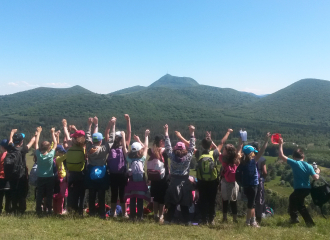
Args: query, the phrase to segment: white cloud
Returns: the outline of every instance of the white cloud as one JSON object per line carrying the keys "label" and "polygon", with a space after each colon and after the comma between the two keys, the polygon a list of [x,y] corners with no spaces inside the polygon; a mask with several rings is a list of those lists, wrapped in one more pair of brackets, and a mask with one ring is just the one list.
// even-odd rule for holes
{"label": "white cloud", "polygon": [[52,87],[61,88],[70,87],[71,85],[67,83],[63,82],[55,82],[51,83],[47,83],[43,85]]}
{"label": "white cloud", "polygon": [[18,87],[25,88],[27,87],[32,88],[39,87],[39,85],[37,84],[31,84],[25,81],[19,81],[15,82],[10,82],[6,84],[13,87]]}

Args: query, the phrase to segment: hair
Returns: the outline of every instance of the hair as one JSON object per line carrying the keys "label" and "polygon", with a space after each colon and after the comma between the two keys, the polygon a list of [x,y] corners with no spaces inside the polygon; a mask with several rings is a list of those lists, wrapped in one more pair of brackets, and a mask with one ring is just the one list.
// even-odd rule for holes
{"label": "hair", "polygon": [[41,153],[43,153],[49,151],[49,150],[51,146],[50,142],[46,141],[43,141],[40,146],[39,149]]}
{"label": "hair", "polygon": [[74,142],[73,140],[74,145],[78,146],[79,147],[84,147],[85,145],[85,136],[80,136],[76,138],[73,138]]}
{"label": "hair", "polygon": [[176,156],[181,158],[184,157],[186,154],[187,156],[188,151],[185,149],[177,149],[179,150],[174,150],[175,157]]}
{"label": "hair", "polygon": [[227,163],[232,166],[233,165],[239,165],[240,161],[239,156],[238,156],[236,148],[231,144],[226,144],[225,146],[226,154],[226,158],[228,162]]}
{"label": "hair", "polygon": [[298,160],[304,159],[305,155],[304,157],[304,153],[302,149],[298,148],[299,149],[296,149],[293,153],[292,157],[295,159],[300,159]]}
{"label": "hair", "polygon": [[115,137],[114,142],[111,148],[112,149],[116,149],[120,147],[121,145],[122,137],[116,136]]}
{"label": "hair", "polygon": [[131,151],[128,153],[128,157],[131,159],[139,159],[143,157],[143,153],[144,149],[143,147],[142,149],[136,152]]}
{"label": "hair", "polygon": [[[161,148],[154,143],[152,147],[152,154],[158,159],[162,158],[161,157]],[[149,160],[153,160],[154,159],[149,158]]]}
{"label": "hair", "polygon": [[207,138],[202,139],[201,144],[203,148],[203,149],[208,150],[209,150],[212,144],[212,140],[211,139],[207,137]]}
{"label": "hair", "polygon": [[240,161],[240,162],[244,164],[248,164],[254,157],[255,156],[254,152],[249,153],[251,154],[247,154],[243,153],[241,158]]}

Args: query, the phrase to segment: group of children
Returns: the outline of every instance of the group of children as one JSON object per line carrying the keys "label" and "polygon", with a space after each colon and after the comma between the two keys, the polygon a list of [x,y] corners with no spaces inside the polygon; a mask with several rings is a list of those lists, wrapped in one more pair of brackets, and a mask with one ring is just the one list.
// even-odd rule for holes
{"label": "group of children", "polygon": [[[118,198],[122,210],[119,215],[134,220],[143,219],[143,202],[153,200],[154,221],[166,224],[173,223],[178,205],[185,224],[191,224],[190,209],[194,200],[193,191],[198,192],[200,211],[200,224],[214,224],[217,192],[220,188],[223,210],[223,221],[227,222],[228,209],[230,205],[233,218],[233,222],[237,222],[237,203],[239,188],[243,187],[247,200],[246,226],[259,227],[263,210],[265,208],[263,183],[267,173],[264,155],[271,134],[267,133],[262,147],[256,142],[244,146],[241,138],[237,147],[225,142],[233,131],[229,129],[218,146],[212,141],[211,132],[207,132],[201,142],[201,150],[196,149],[195,126],[189,126],[190,140],[186,140],[179,131],[174,132],[180,141],[172,147],[168,125],[164,125],[164,134],[156,135],[149,149],[149,130],[145,130],[144,143],[134,134],[134,141],[131,146],[131,124],[129,115],[125,114],[127,125],[127,131],[116,131],[116,118],[112,116],[105,131],[105,136],[98,131],[98,117],[88,118],[86,131],[76,129],[74,125],[67,126],[67,121],[63,119],[64,140],[60,143],[60,131],[51,128],[52,142],[44,141],[38,144],[42,128],[38,126],[34,136],[28,144],[24,145],[25,135],[13,129],[8,140],[1,141],[0,169],[0,208],[5,197],[5,212],[23,213],[26,208],[26,197],[28,186],[28,178],[25,155],[34,144],[35,151],[35,164],[30,174],[30,180],[36,178],[36,213],[43,214],[42,201],[46,212],[61,214],[65,213],[66,205],[68,210],[83,214],[84,206],[85,190],[89,189],[89,214],[93,216],[97,215],[101,218],[106,218],[105,200],[106,190],[111,189],[111,217],[116,217],[116,209]],[[304,204],[304,199],[310,192],[310,184],[309,175],[318,180],[319,169],[314,170],[312,166],[303,161],[304,155],[301,149],[294,151],[292,160],[282,154],[283,138],[279,145],[279,157],[292,167],[294,179],[294,191],[290,197],[290,214],[292,223],[299,222],[297,212],[301,214],[307,225],[315,225]],[[195,155],[197,162],[196,170],[197,180],[189,178],[191,160]],[[130,213],[128,217],[126,202],[130,198]],[[10,163],[14,163],[14,170],[9,170]],[[221,164],[221,171],[217,166],[218,160]]]}

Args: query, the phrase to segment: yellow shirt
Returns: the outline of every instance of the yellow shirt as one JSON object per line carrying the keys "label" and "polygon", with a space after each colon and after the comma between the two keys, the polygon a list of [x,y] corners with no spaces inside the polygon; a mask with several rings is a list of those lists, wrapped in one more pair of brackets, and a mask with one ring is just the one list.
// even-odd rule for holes
{"label": "yellow shirt", "polygon": [[62,178],[66,177],[66,171],[64,166],[63,161],[66,160],[66,154],[62,155],[64,156],[60,156],[56,157],[56,165],[59,176]]}

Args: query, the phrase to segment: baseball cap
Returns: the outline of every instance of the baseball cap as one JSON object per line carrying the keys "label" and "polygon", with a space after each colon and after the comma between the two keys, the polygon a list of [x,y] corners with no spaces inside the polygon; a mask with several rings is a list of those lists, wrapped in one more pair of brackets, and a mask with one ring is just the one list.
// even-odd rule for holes
{"label": "baseball cap", "polygon": [[185,144],[182,142],[177,142],[174,148],[174,150],[181,150],[186,149]]}
{"label": "baseball cap", "polygon": [[133,152],[137,152],[141,150],[142,149],[142,145],[138,142],[134,142],[131,146],[131,151]]}
{"label": "baseball cap", "polygon": [[15,133],[13,137],[13,140],[14,144],[18,144],[22,142],[24,140],[25,136],[25,134],[23,133]]}
{"label": "baseball cap", "polygon": [[72,138],[77,138],[83,136],[85,136],[85,132],[82,130],[77,130],[77,131],[69,136]]}
{"label": "baseball cap", "polygon": [[258,152],[253,146],[249,145],[245,145],[242,150],[244,154],[248,154],[247,155],[253,152],[255,153],[259,153]]}
{"label": "baseball cap", "polygon": [[66,153],[67,152],[62,145],[59,144],[59,146],[58,144],[55,151],[57,152]]}
{"label": "baseball cap", "polygon": [[8,140],[7,139],[3,139],[0,144],[0,146],[4,147],[6,150],[8,146]]}
{"label": "baseball cap", "polygon": [[103,133],[96,132],[98,133],[94,133],[92,136],[93,142],[99,142],[103,140],[104,138],[102,134]]}
{"label": "baseball cap", "polygon": [[115,134],[115,136],[122,137],[121,131],[116,131]]}

